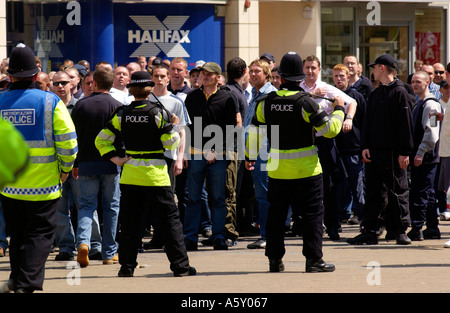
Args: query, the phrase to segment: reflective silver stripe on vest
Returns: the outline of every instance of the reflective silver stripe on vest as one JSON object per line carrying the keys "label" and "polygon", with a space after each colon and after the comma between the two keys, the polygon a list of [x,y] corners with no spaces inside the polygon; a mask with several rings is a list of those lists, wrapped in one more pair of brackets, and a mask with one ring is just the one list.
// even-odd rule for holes
{"label": "reflective silver stripe on vest", "polygon": [[313,156],[318,154],[317,147],[313,149],[304,151],[300,151],[289,153],[282,153],[272,152],[272,150],[269,154],[269,157],[273,159],[287,160],[290,159],[299,159],[301,158]]}
{"label": "reflective silver stripe on vest", "polygon": [[114,141],[116,137],[113,133],[113,135],[109,135],[102,131],[100,131],[98,135],[98,137],[104,140],[109,141]]}
{"label": "reflective silver stripe on vest", "polygon": [[49,156],[31,156],[30,159],[31,163],[37,164],[50,163],[57,161],[57,156],[55,155],[51,155]]}
{"label": "reflective silver stripe on vest", "polygon": [[41,141],[27,141],[28,146],[31,148],[45,148],[54,147],[53,132],[53,96],[50,92],[46,96],[46,101],[44,111],[44,134],[45,140]]}
{"label": "reflective silver stripe on vest", "polygon": [[124,164],[136,166],[138,167],[141,166],[164,166],[166,165],[166,161],[163,159],[154,159],[150,160],[138,159],[130,159]]}
{"label": "reflective silver stripe on vest", "polygon": [[68,141],[69,140],[76,139],[77,137],[76,132],[73,132],[64,134],[59,135],[55,135],[54,138],[54,140],[58,142]]}
{"label": "reflective silver stripe on vest", "polygon": [[78,146],[72,149],[56,148],[56,152],[60,155],[65,156],[70,156],[75,155],[78,151]]}
{"label": "reflective silver stripe on vest", "polygon": [[11,195],[46,195],[54,193],[59,191],[60,187],[60,185],[56,185],[54,186],[42,188],[19,188],[5,187],[2,191],[3,193]]}

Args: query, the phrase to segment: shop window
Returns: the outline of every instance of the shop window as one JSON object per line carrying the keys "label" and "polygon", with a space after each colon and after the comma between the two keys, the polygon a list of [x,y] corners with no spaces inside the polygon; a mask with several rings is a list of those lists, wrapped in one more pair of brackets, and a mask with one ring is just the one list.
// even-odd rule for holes
{"label": "shop window", "polygon": [[[361,50],[360,61],[363,64],[368,64],[372,62],[381,55],[386,54],[392,55],[397,61],[398,66],[397,75],[398,78],[405,82],[409,73],[408,68],[408,49],[409,45],[408,40],[408,26],[360,26],[360,46]],[[363,75],[369,77],[370,73],[370,69],[366,67],[363,70]]]}
{"label": "shop window", "polygon": [[445,50],[446,41],[445,30],[446,21],[445,20],[444,10],[440,9],[430,9],[416,9],[415,14],[415,30],[416,60],[421,60],[426,64],[442,63],[442,64],[446,65]]}
{"label": "shop window", "polygon": [[355,49],[354,44],[355,30],[354,15],[354,8],[346,7],[321,7],[321,22],[322,36],[321,40],[322,44],[322,58],[321,62],[322,72],[322,80],[327,82],[333,84],[332,77],[332,70],[335,65],[343,62],[345,56],[354,54]]}

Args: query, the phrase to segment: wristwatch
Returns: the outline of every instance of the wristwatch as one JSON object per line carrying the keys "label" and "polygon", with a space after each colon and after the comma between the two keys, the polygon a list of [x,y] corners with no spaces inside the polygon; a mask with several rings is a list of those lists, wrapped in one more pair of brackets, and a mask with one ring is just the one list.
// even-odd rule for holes
{"label": "wristwatch", "polygon": [[348,119],[352,120],[353,118],[353,116],[352,115],[348,115],[347,114],[346,119]]}

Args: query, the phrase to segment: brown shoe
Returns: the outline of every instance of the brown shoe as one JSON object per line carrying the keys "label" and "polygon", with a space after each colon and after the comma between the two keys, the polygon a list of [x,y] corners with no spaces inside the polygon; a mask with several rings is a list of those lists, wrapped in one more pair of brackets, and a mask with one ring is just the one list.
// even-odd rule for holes
{"label": "brown shoe", "polygon": [[4,248],[0,247],[0,257],[4,257],[5,256],[5,252]]}
{"label": "brown shoe", "polygon": [[89,249],[87,245],[85,244],[81,244],[78,248],[77,261],[80,265],[80,267],[87,267],[89,264],[89,259],[88,255],[89,253]]}
{"label": "brown shoe", "polygon": [[113,255],[115,256],[110,259],[104,260],[103,259],[103,264],[107,265],[116,264],[118,263],[118,257],[117,255]]}

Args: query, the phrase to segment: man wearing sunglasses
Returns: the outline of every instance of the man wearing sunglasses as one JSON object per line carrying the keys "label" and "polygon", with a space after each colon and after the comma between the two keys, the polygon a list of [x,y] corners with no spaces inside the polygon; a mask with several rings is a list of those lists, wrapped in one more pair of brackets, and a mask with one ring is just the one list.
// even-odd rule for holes
{"label": "man wearing sunglasses", "polygon": [[74,97],[71,92],[72,87],[71,79],[67,72],[59,71],[54,75],[53,79],[54,93],[57,94],[64,103],[71,114],[73,108],[75,104],[78,100]]}
{"label": "man wearing sunglasses", "polygon": [[441,82],[445,79],[445,67],[443,64],[439,63],[435,63],[434,65],[433,63],[434,74],[433,83],[434,83],[439,86],[440,86]]}
{"label": "man wearing sunglasses", "polygon": [[[74,259],[76,248],[75,232],[71,220],[70,212],[74,206],[79,209],[79,183],[70,173],[63,185],[62,197],[57,201],[57,225],[55,235],[55,241],[56,245],[59,249],[59,253],[55,257],[55,261],[69,261]],[[52,78],[54,93],[60,98],[67,108],[70,114],[75,104],[78,100],[71,94],[72,84],[69,74],[63,71],[59,71]],[[70,196],[71,192],[73,196],[73,203],[71,203]]]}

